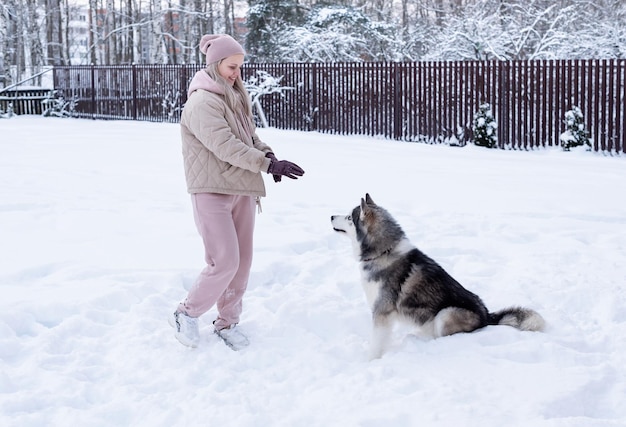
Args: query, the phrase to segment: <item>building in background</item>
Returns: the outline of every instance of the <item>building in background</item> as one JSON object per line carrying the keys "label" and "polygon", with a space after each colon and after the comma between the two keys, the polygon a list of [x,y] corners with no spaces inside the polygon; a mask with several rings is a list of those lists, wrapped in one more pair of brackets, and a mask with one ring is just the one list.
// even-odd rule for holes
{"label": "building in background", "polygon": [[90,42],[89,37],[89,9],[84,6],[79,6],[73,10],[68,23],[69,37],[69,43],[70,43],[68,51],[69,55],[69,60],[71,65],[84,65],[90,63],[89,54],[89,46]]}

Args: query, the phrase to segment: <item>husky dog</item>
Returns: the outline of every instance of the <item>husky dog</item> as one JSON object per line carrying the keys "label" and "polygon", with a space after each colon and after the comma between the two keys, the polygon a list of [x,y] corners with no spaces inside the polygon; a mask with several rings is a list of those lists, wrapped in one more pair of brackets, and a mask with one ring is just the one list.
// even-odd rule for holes
{"label": "husky dog", "polygon": [[331,222],[334,230],[348,236],[352,241],[361,269],[363,287],[373,315],[373,329],[370,353],[372,359],[381,357],[390,340],[392,329],[395,321],[407,321],[418,328],[422,335],[435,338],[462,332],[470,332],[488,325],[508,325],[526,331],[543,331],[546,322],[538,313],[530,309],[518,307],[509,308],[493,313],[489,312],[480,298],[466,289],[433,260],[412,245],[399,225],[385,209],[377,205],[368,193],[358,206],[353,209],[350,215],[332,215]]}

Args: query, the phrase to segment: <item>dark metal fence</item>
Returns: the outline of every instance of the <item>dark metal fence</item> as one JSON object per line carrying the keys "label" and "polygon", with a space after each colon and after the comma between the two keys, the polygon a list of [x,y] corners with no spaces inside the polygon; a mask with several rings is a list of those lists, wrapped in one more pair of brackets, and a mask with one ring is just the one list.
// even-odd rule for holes
{"label": "dark metal fence", "polygon": [[10,110],[15,114],[19,115],[26,114],[42,114],[44,107],[43,101],[49,97],[51,91],[48,89],[39,89],[37,88],[19,89],[4,90],[0,95],[0,112],[5,113]]}
{"label": "dark metal fence", "polygon": [[[470,138],[472,122],[481,104],[489,102],[497,123],[498,145],[503,148],[524,149],[560,145],[559,136],[565,131],[564,114],[575,106],[581,108],[595,150],[622,154],[626,145],[626,60],[555,60],[551,61],[490,61],[381,63],[311,63],[245,64],[244,79],[259,71],[265,71],[275,77],[283,76],[281,84],[293,89],[261,97],[261,103],[270,126],[283,129],[306,130],[343,134],[362,134],[403,140],[436,143]],[[54,88],[77,99],[75,114],[79,117],[102,119],[124,119],[177,122],[186,98],[186,86],[201,65],[138,65],[134,66],[88,66],[54,67]]]}

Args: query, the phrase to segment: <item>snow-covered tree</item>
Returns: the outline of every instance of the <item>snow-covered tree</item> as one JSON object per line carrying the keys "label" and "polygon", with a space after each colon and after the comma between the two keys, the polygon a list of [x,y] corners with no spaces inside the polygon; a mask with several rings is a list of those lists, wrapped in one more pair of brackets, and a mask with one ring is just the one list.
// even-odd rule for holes
{"label": "snow-covered tree", "polygon": [[495,59],[502,60],[506,59],[507,49],[506,29],[504,28],[500,14],[500,4],[496,4],[491,0],[480,0],[469,5],[448,18],[433,36],[425,59],[432,60],[491,60]]}
{"label": "snow-covered tree", "polygon": [[584,118],[581,110],[578,106],[574,106],[573,108],[565,113],[565,117],[566,131],[560,135],[560,139],[562,146],[565,151],[569,151],[570,148],[587,145],[590,149],[591,145],[584,122]]}
{"label": "snow-covered tree", "polygon": [[489,148],[495,148],[497,145],[497,124],[492,113],[490,104],[486,103],[480,105],[479,110],[475,116],[472,129],[473,133],[473,140],[475,145],[482,146]]}
{"label": "snow-covered tree", "polygon": [[[365,61],[470,60],[583,59],[626,58],[626,2],[621,0],[284,0],[4,0],[0,2],[0,66],[6,85],[16,77],[20,80],[39,71],[40,66],[69,63],[79,45],[87,45],[82,57],[85,63],[114,65],[146,62],[159,64],[203,62],[203,58],[198,49],[198,39],[205,33],[230,33],[237,38],[240,28],[238,19],[245,15],[247,60],[253,62],[324,61]],[[70,28],[74,23],[87,30],[83,38],[77,38]]]}
{"label": "snow-covered tree", "polygon": [[9,18],[10,10],[7,4],[0,4],[0,88],[5,87],[10,76],[10,71],[11,57],[9,51],[9,46],[12,46],[7,35],[12,31],[9,27]]}
{"label": "snow-covered tree", "polygon": [[560,46],[552,47],[556,58],[579,58],[583,59],[598,58],[626,58],[626,6],[622,0],[596,0],[592,2],[585,2],[576,10],[575,21],[567,30],[568,41]]}
{"label": "snow-covered tree", "polygon": [[[396,53],[397,49],[396,26],[380,20],[376,20],[363,13],[359,9],[351,7],[323,6],[314,8],[309,12],[306,28],[316,34],[335,34],[339,40],[348,37],[353,43],[345,49],[351,48],[355,50],[352,55],[366,61],[377,61],[398,60]],[[346,59],[333,59],[340,62]],[[325,45],[324,36],[321,41]],[[340,47],[339,42],[334,45]]]}
{"label": "snow-covered tree", "polygon": [[[577,46],[579,37],[586,31],[586,23],[579,20],[584,5],[576,0],[564,0],[560,5],[548,0],[504,0],[497,2],[490,0],[478,0],[454,11],[441,24],[433,36],[426,59],[437,60],[482,60],[554,59],[562,55],[568,56]],[[574,39],[571,34],[577,35]]]}
{"label": "snow-covered tree", "polygon": [[[282,36],[290,27],[303,25],[306,11],[296,0],[249,0],[249,7],[246,21],[248,29],[248,35],[246,39],[246,50],[248,54],[248,60],[252,62],[271,62],[290,61],[290,59],[282,58],[278,53],[284,42]],[[291,43],[295,40],[287,40],[287,43]]]}
{"label": "snow-covered tree", "polygon": [[[345,62],[400,60],[404,58],[397,55],[399,44],[395,27],[381,22],[374,21],[358,9],[350,7],[330,6],[312,7],[306,15],[302,16],[302,25],[293,25],[281,26],[274,23],[274,27],[265,29],[265,40],[267,45],[258,44],[255,60],[264,61]],[[247,46],[251,47],[251,38],[258,41],[259,36],[251,32],[248,37]]]}

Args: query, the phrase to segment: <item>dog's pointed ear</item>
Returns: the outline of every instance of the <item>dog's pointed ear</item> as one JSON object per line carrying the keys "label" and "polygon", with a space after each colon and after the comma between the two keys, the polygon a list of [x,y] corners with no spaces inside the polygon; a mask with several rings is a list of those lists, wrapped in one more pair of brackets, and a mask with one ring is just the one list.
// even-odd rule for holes
{"label": "dog's pointed ear", "polygon": [[370,193],[366,193],[365,202],[370,205],[376,205],[376,204],[373,200],[369,194]]}
{"label": "dog's pointed ear", "polygon": [[365,199],[361,198],[360,211],[360,218],[362,222],[369,208],[368,207]]}

